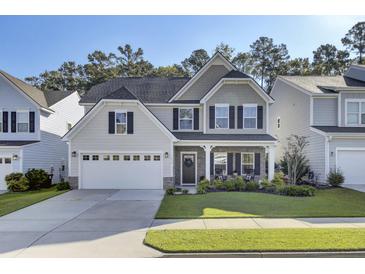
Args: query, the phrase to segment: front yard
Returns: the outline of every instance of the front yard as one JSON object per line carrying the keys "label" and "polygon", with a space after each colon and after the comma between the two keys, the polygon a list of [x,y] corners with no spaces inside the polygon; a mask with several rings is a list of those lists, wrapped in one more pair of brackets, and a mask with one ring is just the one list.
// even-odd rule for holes
{"label": "front yard", "polygon": [[0,194],[0,216],[8,214],[12,212],[31,205],[47,199],[63,193],[68,190],[61,191],[57,191],[55,186],[45,189],[24,192],[10,193]]}
{"label": "front yard", "polygon": [[365,250],[365,229],[361,228],[355,229],[346,228],[340,229],[336,228],[324,229],[272,229],[224,230],[220,229],[208,230],[152,230],[148,231],[145,239],[145,244],[164,252],[244,252],[277,251],[348,251]]}
{"label": "front yard", "polygon": [[333,189],[317,190],[315,197],[290,197],[263,193],[249,192],[218,192],[201,195],[185,195],[165,196],[158,212],[155,218],[207,218],[264,217],[282,218],[287,217],[365,217],[365,193],[343,188],[331,188]]}

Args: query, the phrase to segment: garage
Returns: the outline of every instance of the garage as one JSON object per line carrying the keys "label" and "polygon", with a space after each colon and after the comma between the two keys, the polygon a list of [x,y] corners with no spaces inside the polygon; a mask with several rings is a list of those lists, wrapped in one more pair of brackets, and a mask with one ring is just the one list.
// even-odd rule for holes
{"label": "garage", "polygon": [[360,184],[365,185],[365,170],[364,166],[365,160],[365,150],[337,150],[337,166],[343,173],[345,177],[345,184]]}
{"label": "garage", "polygon": [[80,156],[81,174],[80,183],[80,188],[87,189],[163,189],[162,162],[162,158],[160,153],[142,153],[136,152],[134,153],[82,153]]}
{"label": "garage", "polygon": [[12,159],[10,153],[9,155],[5,154],[0,154],[0,190],[6,190],[7,188],[5,180],[5,176],[13,172],[12,164]]}

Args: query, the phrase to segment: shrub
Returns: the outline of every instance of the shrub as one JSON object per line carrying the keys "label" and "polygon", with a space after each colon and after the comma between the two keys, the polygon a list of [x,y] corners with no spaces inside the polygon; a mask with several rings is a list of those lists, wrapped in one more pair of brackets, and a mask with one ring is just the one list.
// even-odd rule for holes
{"label": "shrub", "polygon": [[345,178],[344,177],[341,171],[341,170],[337,169],[339,170],[331,170],[328,175],[327,177],[327,181],[331,186],[336,187],[337,187],[344,183]]}
{"label": "shrub", "polygon": [[313,196],[315,195],[315,188],[310,186],[304,185],[298,186],[300,185],[287,185],[279,188],[279,192],[281,195],[292,196],[302,197]]}
{"label": "shrub", "polygon": [[224,184],[227,191],[234,191],[236,190],[235,181],[234,179],[229,179],[225,181]]}
{"label": "shrub", "polygon": [[25,175],[25,176],[29,181],[29,183],[30,189],[35,190],[35,189],[46,188],[51,186],[51,183],[49,179],[48,178],[48,173],[42,169],[30,169]]}
{"label": "shrub", "polygon": [[220,180],[217,179],[213,181],[213,185],[216,190],[224,190],[226,189],[226,185]]}
{"label": "shrub", "polygon": [[12,173],[11,173],[5,176],[5,180],[6,182],[11,181],[13,180],[18,181],[24,176],[23,173],[19,172],[14,172]]}
{"label": "shrub", "polygon": [[56,188],[58,191],[67,190],[71,189],[69,182],[65,181],[66,182],[61,182],[57,184],[56,183]]}
{"label": "shrub", "polygon": [[204,194],[208,191],[209,187],[209,181],[206,179],[203,180],[198,183],[197,192],[199,194]]}
{"label": "shrub", "polygon": [[245,190],[246,185],[245,184],[243,178],[240,176],[239,176],[235,178],[235,186],[236,190],[241,191]]}
{"label": "shrub", "polygon": [[255,191],[259,189],[259,183],[255,181],[250,181],[248,182],[247,182],[246,186],[246,190],[249,191]]}
{"label": "shrub", "polygon": [[284,178],[284,174],[281,172],[276,172],[274,175],[274,177],[271,182],[272,183],[277,186],[279,187],[280,186],[284,186],[285,184]]}
{"label": "shrub", "polygon": [[271,193],[275,193],[277,188],[275,184],[272,183],[265,178],[261,183],[261,185],[260,183],[262,189],[266,192]]}
{"label": "shrub", "polygon": [[167,188],[166,191],[166,195],[174,195],[175,191],[175,188],[171,187],[172,188]]}
{"label": "shrub", "polygon": [[29,180],[24,176],[23,176],[18,179],[20,180],[17,180],[13,179],[6,182],[7,183],[7,187],[9,191],[16,192],[23,192],[29,190]]}

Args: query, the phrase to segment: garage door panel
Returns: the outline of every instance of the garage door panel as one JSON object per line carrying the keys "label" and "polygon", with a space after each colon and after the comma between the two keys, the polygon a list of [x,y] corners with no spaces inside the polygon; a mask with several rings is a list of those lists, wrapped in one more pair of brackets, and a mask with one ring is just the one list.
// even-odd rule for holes
{"label": "garage door panel", "polygon": [[82,164],[81,178],[82,184],[82,188],[89,189],[162,189],[162,163],[160,154],[158,157],[159,160],[154,160],[153,156],[158,154],[152,154],[149,161],[144,161],[144,154],[139,154],[139,160],[133,160],[133,154],[129,154],[129,161],[124,160],[124,155],[118,155],[119,160],[113,160],[112,154],[109,160],[103,160],[105,155],[99,154],[99,160],[92,160],[92,154],[88,161],[81,160]]}
{"label": "garage door panel", "polygon": [[338,153],[337,166],[343,173],[345,177],[345,184],[365,184],[365,170],[364,166],[365,160],[365,150],[339,150]]}

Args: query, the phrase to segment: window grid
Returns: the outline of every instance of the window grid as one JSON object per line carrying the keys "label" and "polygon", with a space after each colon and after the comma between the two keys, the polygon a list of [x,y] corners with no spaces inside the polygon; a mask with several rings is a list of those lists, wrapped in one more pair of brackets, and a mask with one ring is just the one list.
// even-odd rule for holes
{"label": "window grid", "polygon": [[224,104],[222,105],[217,104],[216,106],[215,104],[215,128],[218,129],[228,129],[229,127],[229,105]]}
{"label": "window grid", "polygon": [[214,153],[214,175],[223,175],[223,176],[227,175],[227,153],[223,152],[218,152]]}
{"label": "window grid", "polygon": [[246,129],[256,129],[257,127],[257,105],[251,104],[246,104],[248,105],[243,105],[243,128]]}
{"label": "window grid", "polygon": [[115,133],[121,135],[126,135],[127,133],[127,112],[125,111],[118,111],[120,112],[115,112]]}
{"label": "window grid", "polygon": [[352,100],[348,101],[347,100],[346,109],[347,107],[346,120],[347,125],[361,125],[359,126],[365,125],[365,102],[364,100],[356,101],[350,101]]}
{"label": "window grid", "polygon": [[182,130],[192,130],[193,128],[193,108],[179,108],[179,129]]}
{"label": "window grid", "polygon": [[24,133],[29,131],[29,112],[25,111],[17,111],[16,119],[17,121],[17,132]]}
{"label": "window grid", "polygon": [[253,172],[255,167],[254,162],[254,153],[242,153],[241,156],[241,166],[242,164],[241,172],[242,174],[246,174],[251,173]]}

